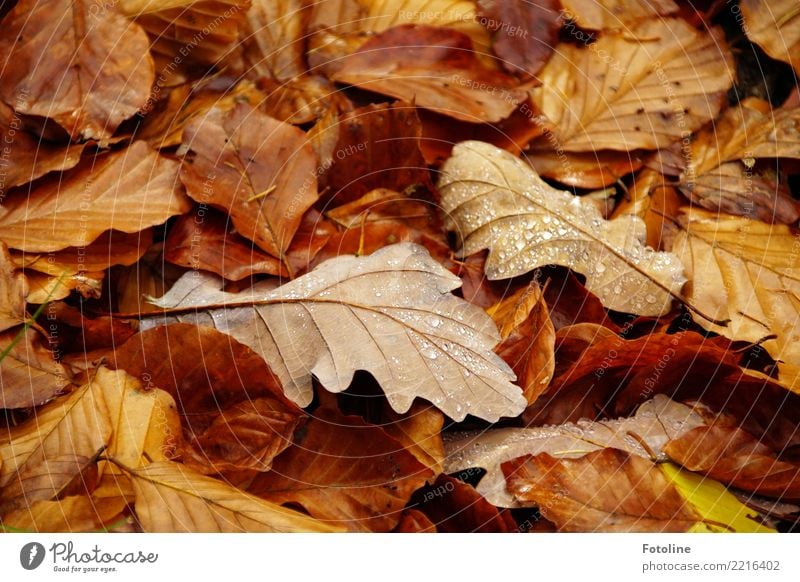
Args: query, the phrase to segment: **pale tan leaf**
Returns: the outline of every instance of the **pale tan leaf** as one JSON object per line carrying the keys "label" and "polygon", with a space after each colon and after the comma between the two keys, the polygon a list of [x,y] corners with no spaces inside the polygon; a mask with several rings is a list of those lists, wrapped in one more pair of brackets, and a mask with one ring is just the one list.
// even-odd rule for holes
{"label": "pale tan leaf", "polygon": [[[302,407],[313,400],[312,375],[330,392],[346,391],[356,370],[369,371],[380,383],[394,411],[407,412],[416,396],[427,399],[453,419],[462,420],[468,413],[489,420],[520,414],[526,403],[519,388],[510,383],[515,378],[509,367],[491,350],[499,339],[495,325],[484,311],[449,293],[462,283],[433,259],[423,247],[406,242],[388,246],[367,257],[341,256],[322,263],[311,272],[264,295],[245,291],[239,301],[231,294],[210,293],[211,302],[187,286],[154,301],[154,305],[168,309],[212,310],[184,320],[213,326],[258,352],[279,376],[287,396]],[[220,299],[226,309],[218,309]]]}
{"label": "pale tan leaf", "polygon": [[[625,32],[603,35],[597,42],[586,45],[560,44],[551,59],[538,75],[542,85],[531,90],[534,103],[552,124],[559,148],[565,151],[582,152],[606,149],[628,151],[639,148],[654,149],[667,146],[716,116],[725,101],[725,94],[733,82],[733,60],[719,31],[701,32],[682,19],[649,19]],[[533,148],[547,147],[541,140]]]}
{"label": "pale tan leaf", "polygon": [[60,176],[50,176],[41,181],[29,192],[12,192],[6,198],[0,212],[0,238],[12,248],[30,252],[58,251],[68,247],[87,245],[109,230],[134,233],[165,222],[170,217],[188,211],[190,205],[178,181],[179,164],[159,155],[144,142],[137,141],[127,149],[85,160],[82,164]]}
{"label": "pale tan leaf", "polygon": [[280,81],[287,81],[301,76],[306,72],[305,55],[305,41],[309,4],[308,0],[288,0],[280,2],[269,0],[253,0],[247,12],[241,34],[244,60],[247,67],[247,73]]}
{"label": "pale tan leaf", "polygon": [[169,462],[151,463],[137,470],[128,470],[135,492],[135,508],[137,517],[145,532],[199,532],[212,533],[235,532],[333,532],[341,530],[306,515],[257,498],[221,481],[195,473],[182,465]]}
{"label": "pale tan leaf", "polygon": [[659,460],[668,460],[662,449],[668,442],[704,424],[702,417],[687,406],[673,401],[662,395],[657,396],[641,405],[633,417],[598,422],[585,420],[549,427],[495,429],[481,432],[447,433],[445,439],[446,460],[444,470],[446,474],[481,467],[487,471],[476,489],[494,505],[502,507],[517,507],[517,504],[506,489],[504,476],[500,468],[503,463],[522,456],[546,453],[558,458],[575,458],[605,448],[616,448],[650,460],[650,452],[656,453]]}
{"label": "pale tan leaf", "polygon": [[73,2],[69,0],[22,0],[4,20],[0,49],[6,60],[0,76],[0,95],[7,105],[22,113],[52,118],[65,128],[73,138],[107,140],[124,120],[130,118],[145,104],[155,77],[154,64],[149,52],[149,43],[145,32],[118,12],[113,3],[98,5],[87,1]]}
{"label": "pale tan leaf", "polygon": [[[10,329],[0,334],[0,353],[6,353],[0,362],[0,408],[21,408],[39,405],[49,400],[68,386],[71,376],[65,367],[54,360],[52,352],[45,347],[43,336],[33,329],[25,330],[21,339],[12,347],[19,330]],[[0,477],[0,487],[3,481]]]}
{"label": "pale tan leaf", "polygon": [[800,74],[800,7],[796,0],[741,0],[740,9],[744,19],[743,28],[749,39],[758,45],[771,57],[790,64]]}
{"label": "pale tan leaf", "polygon": [[106,273],[100,272],[91,272],[57,275],[50,275],[36,271],[27,271],[27,278],[29,285],[28,302],[39,304],[66,299],[72,291],[76,291],[83,297],[97,299],[101,298],[103,281]]}
{"label": "pale tan leaf", "polygon": [[459,233],[463,240],[461,254],[466,257],[483,249],[490,249],[486,265],[487,278],[494,280],[511,278],[545,265],[561,265],[574,269],[587,277],[586,286],[610,309],[643,315],[658,315],[669,311],[672,297],[678,293],[685,281],[680,261],[672,254],[654,251],[643,245],[645,225],[637,216],[628,216],[612,221],[604,220],[595,206],[567,192],[556,190],[544,182],[529,165],[505,151],[486,143],[470,141],[456,144],[453,155],[443,166],[439,185],[448,228]]}
{"label": "pale tan leaf", "polygon": [[122,519],[122,513],[128,502],[122,497],[105,500],[83,495],[72,495],[56,500],[38,500],[3,517],[3,525],[10,529],[32,532],[75,533],[99,531]]}
{"label": "pale tan leaf", "polygon": [[[672,14],[678,11],[678,6],[671,0],[560,0],[563,7],[561,15],[562,20],[566,22],[572,21],[583,29],[607,31],[625,29],[642,20],[655,19]],[[567,32],[571,31],[571,27],[567,25]]]}
{"label": "pale tan leaf", "polygon": [[17,273],[11,257],[5,244],[0,241],[0,333],[24,322],[26,318],[25,306],[28,287],[25,278],[21,273]]}
{"label": "pale tan leaf", "polygon": [[686,299],[706,316],[719,321],[730,320],[725,327],[694,313],[695,321],[707,329],[732,339],[760,343],[778,363],[780,382],[793,391],[800,392],[800,273],[797,267],[800,248],[796,234],[786,225],[771,225],[755,220],[729,215],[712,213],[698,209],[685,209],[680,221],[681,229],[672,243],[672,249],[685,264],[690,283],[685,290]]}

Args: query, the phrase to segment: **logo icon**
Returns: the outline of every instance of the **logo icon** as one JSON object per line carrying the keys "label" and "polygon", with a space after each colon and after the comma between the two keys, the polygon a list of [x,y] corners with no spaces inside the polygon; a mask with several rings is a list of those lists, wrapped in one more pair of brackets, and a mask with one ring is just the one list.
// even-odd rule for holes
{"label": "logo icon", "polygon": [[23,568],[27,570],[33,570],[41,565],[45,557],[45,549],[42,544],[35,542],[30,542],[23,546],[20,552],[20,562]]}

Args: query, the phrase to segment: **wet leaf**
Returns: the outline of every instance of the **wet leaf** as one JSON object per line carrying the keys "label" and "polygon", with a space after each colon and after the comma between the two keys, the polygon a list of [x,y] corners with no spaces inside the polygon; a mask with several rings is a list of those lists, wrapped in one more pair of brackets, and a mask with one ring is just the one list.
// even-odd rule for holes
{"label": "wet leaf", "polygon": [[465,256],[486,248],[490,249],[485,272],[490,279],[503,279],[518,276],[544,265],[558,264],[569,267],[587,277],[587,289],[599,296],[607,308],[643,315],[660,315],[670,310],[672,297],[679,292],[685,281],[680,262],[675,255],[655,251],[643,245],[645,226],[638,217],[630,216],[613,221],[603,220],[595,206],[568,193],[551,188],[523,161],[502,150],[481,142],[464,142],[454,147],[454,154],[443,167],[439,186],[449,229],[458,232],[463,239],[461,254]]}
{"label": "wet leaf", "polygon": [[356,370],[367,370],[378,380],[394,410],[404,414],[417,396],[425,398],[451,417],[461,421],[468,413],[489,420],[518,415],[526,403],[518,387],[510,383],[514,376],[509,367],[490,350],[500,340],[493,323],[486,313],[449,293],[460,286],[460,280],[445,270],[420,246],[402,243],[386,247],[367,257],[342,256],[319,265],[315,270],[269,293],[217,294],[208,298],[190,289],[171,292],[154,302],[159,308],[197,311],[212,309],[192,319],[202,325],[212,325],[260,353],[281,380],[287,397],[304,407],[312,401],[312,373],[329,392],[346,391]]}

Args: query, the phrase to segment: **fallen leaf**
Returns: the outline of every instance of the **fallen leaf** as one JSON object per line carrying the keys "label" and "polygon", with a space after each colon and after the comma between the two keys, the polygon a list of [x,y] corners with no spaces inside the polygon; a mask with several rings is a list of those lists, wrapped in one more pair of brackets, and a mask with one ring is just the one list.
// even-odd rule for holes
{"label": "fallen leaf", "polygon": [[369,371],[381,385],[394,411],[406,413],[417,396],[427,399],[453,419],[462,420],[468,413],[489,420],[518,415],[526,403],[518,387],[510,383],[514,376],[509,367],[490,350],[499,339],[492,320],[482,310],[449,293],[460,286],[460,280],[434,261],[422,246],[402,243],[386,247],[367,257],[341,256],[321,264],[313,271],[269,293],[218,294],[208,299],[184,289],[153,301],[157,307],[174,310],[209,310],[193,320],[201,325],[211,325],[257,351],[279,376],[287,397],[302,407],[312,403],[312,373],[329,392],[346,391],[356,370]]}
{"label": "fallen leaf", "polygon": [[796,71],[800,73],[800,60],[797,55],[800,50],[800,11],[795,1],[789,0],[741,0],[740,11],[744,19],[743,28],[748,38],[759,46],[771,57],[790,64]]}
{"label": "fallen leaf", "polygon": [[429,172],[420,149],[421,124],[413,104],[400,102],[388,104],[373,104],[347,112],[340,116],[335,123],[322,131],[331,132],[332,136],[318,136],[320,140],[336,139],[329,158],[321,161],[319,172],[321,188],[328,188],[323,198],[329,206],[337,206],[351,202],[378,188],[400,192],[417,185],[431,189]]}
{"label": "fallen leaf", "polygon": [[309,514],[325,523],[345,528],[349,531],[390,531],[398,524],[403,509],[414,491],[423,485],[433,474],[399,443],[380,428],[363,422],[357,417],[344,417],[327,409],[318,409],[306,425],[295,436],[295,445],[275,460],[272,471],[258,475],[248,491],[275,503],[295,503],[303,507]]}
{"label": "fallen leaf", "polygon": [[178,404],[188,447],[182,449],[185,463],[203,473],[237,469],[269,470],[274,457],[290,445],[293,432],[302,418],[302,412],[283,396],[280,383],[269,368],[254,352],[227,336],[207,327],[197,327],[186,324],[176,324],[146,330],[131,338],[109,355],[109,365],[126,371],[150,386],[158,386],[170,394]]}
{"label": "fallen leaf", "polygon": [[77,165],[87,144],[74,144],[62,145],[49,143],[26,132],[22,118],[9,107],[0,101],[0,142],[3,146],[0,150],[4,154],[0,158],[0,197],[11,188],[29,183],[50,172],[66,170]]}
{"label": "fallen leaf", "polygon": [[305,39],[309,5],[303,0],[289,0],[285,2],[272,2],[268,0],[252,0],[249,8],[246,13],[240,36],[243,50],[242,54],[248,75],[271,78],[277,81],[288,81],[301,76],[306,72],[305,55]]}
{"label": "fallen leaf", "polygon": [[496,507],[519,507],[506,490],[500,466],[507,461],[526,455],[538,455],[544,453],[560,458],[575,458],[597,450],[612,447],[649,460],[651,455],[656,453],[661,461],[668,458],[661,450],[666,443],[703,424],[703,419],[689,407],[662,396],[658,396],[641,405],[633,417],[598,422],[586,420],[547,427],[494,429],[481,432],[449,433],[445,441],[445,473],[481,468],[487,471],[477,486],[477,491]]}
{"label": "fallen leaf", "polygon": [[689,470],[707,475],[713,479],[743,490],[781,499],[800,499],[800,467],[795,463],[784,461],[764,444],[748,433],[735,426],[712,425],[714,426],[698,427],[670,441],[664,448],[664,452],[673,460]]}
{"label": "fallen leaf", "polygon": [[[11,329],[0,334],[0,409],[24,408],[39,405],[49,400],[69,386],[71,376],[64,366],[55,361],[52,353],[44,344],[44,340],[40,333],[32,329],[21,331]],[[15,340],[18,333],[22,335],[20,340]]]}
{"label": "fallen leaf", "polygon": [[618,218],[626,214],[634,214],[645,222],[647,230],[647,245],[657,250],[663,250],[665,242],[673,237],[676,230],[673,220],[677,217],[682,200],[675,186],[661,173],[646,167],[635,176],[632,186],[628,190],[628,197],[620,201],[613,214],[612,219]]}
{"label": "fallen leaf", "polygon": [[545,127],[544,133],[549,142],[556,149],[537,149],[526,151],[525,158],[534,168],[540,176],[553,179],[565,185],[580,188],[603,188],[619,182],[625,176],[638,170],[643,164],[641,152],[636,150],[624,153],[607,150],[591,152],[565,152],[554,138],[554,134]]}
{"label": "fallen leaf", "polygon": [[0,98],[17,112],[52,118],[65,128],[74,139],[107,141],[121,123],[132,116],[145,104],[156,75],[145,32],[118,12],[114,4],[104,5],[99,11],[92,3],[63,0],[21,0],[3,22],[3,34],[0,38],[0,54],[6,55],[6,64],[0,76]]}
{"label": "fallen leaf", "polygon": [[139,469],[124,469],[131,478],[135,492],[135,506],[136,516],[145,532],[157,533],[203,532],[207,533],[248,532],[336,532],[337,528],[305,515],[258,498],[223,482],[194,472],[178,463],[168,462],[151,463]]}
{"label": "fallen leaf", "polygon": [[422,464],[431,470],[434,476],[442,473],[445,456],[444,445],[442,439],[442,429],[444,425],[444,416],[432,407],[417,403],[405,414],[399,415],[390,409],[385,411],[386,421],[380,425],[388,435],[396,440]]}
{"label": "fallen leaf", "polygon": [[643,245],[645,225],[638,217],[629,216],[613,221],[604,220],[595,206],[567,192],[556,190],[541,180],[532,168],[509,153],[482,142],[464,142],[455,146],[453,156],[444,164],[439,184],[448,228],[459,233],[463,240],[461,255],[466,256],[486,248],[490,249],[485,272],[490,279],[503,279],[518,276],[544,265],[558,264],[571,268],[587,277],[586,286],[610,309],[643,315],[662,315],[670,310],[672,297],[677,295],[685,281],[681,264],[675,255],[655,251]]}
{"label": "fallen leaf", "polygon": [[[792,391],[800,392],[800,291],[800,276],[796,268],[798,250],[796,236],[788,226],[771,225],[741,217],[712,213],[697,209],[686,209],[680,219],[680,230],[671,247],[685,265],[690,284],[686,290],[686,300],[705,314],[692,313],[695,321],[707,329],[729,338],[760,343],[778,363],[780,382]],[[706,317],[730,322],[725,326],[709,321]]]}
{"label": "fallen leaf", "polygon": [[775,178],[755,166],[758,159],[787,158],[800,159],[800,108],[771,110],[768,103],[755,98],[750,98],[740,103],[739,107],[726,110],[720,118],[695,134],[690,145],[685,142],[672,148],[672,154],[680,160],[679,184],[681,191],[693,201],[708,209],[757,218],[766,222],[795,223],[800,217],[800,203],[792,199],[787,184],[777,184]]}
{"label": "fallen leaf", "polygon": [[290,125],[273,119],[242,103],[228,113],[213,109],[201,118],[197,118],[188,124],[184,132],[184,145],[195,154],[182,165],[181,178],[189,195],[197,202],[227,211],[240,234],[286,264],[285,254],[302,220],[303,214],[317,199],[316,157],[302,131]]}
{"label": "fallen leaf", "polygon": [[23,273],[17,273],[11,257],[5,244],[0,241],[0,333],[25,322],[26,316],[26,297],[28,293],[28,286]]}
{"label": "fallen leaf", "polygon": [[660,18],[646,21],[622,32],[603,35],[597,42],[582,46],[566,43],[558,44],[552,57],[538,75],[541,85],[531,90],[534,104],[553,125],[553,133],[560,150],[571,152],[592,152],[605,149],[628,151],[639,148],[655,149],[667,146],[716,116],[725,101],[725,95],[733,80],[732,60],[720,31],[702,32],[680,19]]}
{"label": "fallen leaf", "polygon": [[495,507],[485,499],[470,485],[447,475],[440,475],[432,485],[422,489],[416,494],[411,506],[420,511],[429,519],[438,533],[504,533],[516,531],[518,526],[509,513]]}
{"label": "fallen leaf", "polygon": [[368,40],[354,53],[344,58],[340,68],[333,75],[333,80],[403,100],[459,120],[473,123],[496,122],[508,117],[526,98],[525,92],[513,78],[488,68],[477,59],[469,37],[456,31],[426,26],[403,25],[388,30]]}
{"label": "fallen leaf", "polygon": [[164,222],[170,217],[188,211],[189,204],[177,181],[178,163],[159,155],[143,142],[136,142],[127,149],[85,160],[75,168],[61,175],[44,177],[30,192],[12,191],[6,198],[0,212],[0,238],[11,248],[29,252],[59,251],[68,247],[86,246],[110,229],[133,234]]}
{"label": "fallen leaf", "polygon": [[525,397],[529,404],[535,401],[542,392],[547,389],[555,368],[554,354],[555,340],[555,331],[544,298],[537,282],[533,282],[528,286],[507,297],[487,310],[490,315],[498,326],[502,340],[495,350],[514,370]]}
{"label": "fallen leaf", "polygon": [[524,73],[532,76],[536,75],[549,58],[557,42],[560,19],[558,11],[559,2],[555,0],[539,0],[535,2],[505,2],[501,0],[478,0],[479,21],[494,33],[492,48],[494,52],[501,60],[501,64],[506,71],[512,74]]}
{"label": "fallen leaf", "polygon": [[406,509],[403,513],[400,521],[397,527],[393,531],[397,533],[436,533],[436,527],[424,513],[414,509]]}
{"label": "fallen leaf", "polygon": [[546,453],[519,458],[502,464],[509,490],[517,501],[526,506],[538,506],[543,516],[556,524],[561,531],[606,532],[686,532],[702,519],[652,461],[616,449],[606,448],[575,459],[558,459]]}
{"label": "fallen leaf", "polygon": [[[568,23],[572,21],[583,29],[608,31],[621,29],[627,30],[629,26],[645,20],[657,20],[661,17],[673,14],[678,11],[678,6],[671,0],[560,0],[563,7],[561,15],[562,20]],[[574,30],[574,23],[572,29],[568,24],[567,31]]]}
{"label": "fallen leaf", "polygon": [[49,532],[58,533],[84,533],[101,531],[118,521],[127,504],[124,498],[118,497],[111,500],[96,499],[85,495],[71,495],[57,500],[39,500],[3,516],[3,528],[39,533]]}

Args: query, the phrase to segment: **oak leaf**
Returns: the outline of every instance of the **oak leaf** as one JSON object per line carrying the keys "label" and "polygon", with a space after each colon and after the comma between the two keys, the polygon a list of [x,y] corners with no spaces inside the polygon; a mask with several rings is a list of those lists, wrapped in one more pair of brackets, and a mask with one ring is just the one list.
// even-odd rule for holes
{"label": "oak leaf", "polygon": [[725,101],[725,94],[733,82],[732,58],[719,31],[702,32],[680,19],[663,18],[648,20],[623,32],[604,35],[596,42],[580,46],[564,43],[558,45],[552,57],[538,75],[542,84],[531,91],[534,104],[552,124],[556,142],[561,150],[571,152],[592,152],[605,149],[628,151],[639,148],[655,149],[667,146],[716,116]]}
{"label": "oak leaf", "polygon": [[30,252],[58,251],[67,248],[87,245],[109,230],[134,233],[165,222],[172,216],[183,213],[190,207],[177,179],[179,164],[159,155],[144,142],[137,141],[124,151],[98,155],[95,159],[86,159],[75,168],[61,175],[48,176],[38,182],[30,192],[12,191],[5,200],[0,212],[0,240],[5,241],[10,248]]}
{"label": "oak leaf", "polygon": [[149,43],[145,32],[118,12],[114,4],[107,4],[98,10],[96,5],[88,1],[54,0],[22,0],[3,21],[3,34],[0,38],[0,53],[6,56],[6,64],[0,76],[0,96],[6,104],[21,113],[52,118],[67,130],[74,139],[108,140],[121,123],[132,116],[145,104],[155,77],[154,64],[149,52]]}
{"label": "oak leaf", "polygon": [[519,388],[510,383],[514,376],[508,365],[490,350],[500,340],[493,322],[484,311],[449,293],[462,283],[429,256],[425,249],[413,244],[401,243],[385,247],[367,257],[340,256],[322,263],[311,272],[270,292],[215,293],[205,300],[206,293],[185,286],[151,302],[169,310],[202,311],[190,321],[215,327],[257,351],[279,376],[287,396],[302,407],[312,403],[312,374],[330,392],[346,391],[357,369],[368,371],[378,380],[395,412],[407,412],[415,397],[424,397],[453,419],[462,420],[468,413],[489,420],[518,415],[526,405]]}
{"label": "oak leaf", "polygon": [[643,245],[645,225],[638,217],[629,216],[613,221],[604,220],[595,206],[565,191],[558,191],[542,181],[530,166],[507,152],[481,142],[464,142],[454,147],[453,156],[444,164],[439,184],[448,228],[458,232],[463,239],[461,254],[467,256],[485,248],[490,249],[485,272],[489,279],[505,279],[523,274],[541,266],[557,264],[571,268],[587,277],[586,286],[610,309],[643,315],[660,315],[670,310],[672,297],[677,295],[685,281],[681,264],[675,255],[655,251]]}

